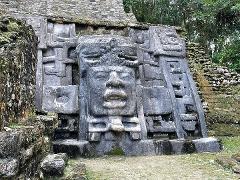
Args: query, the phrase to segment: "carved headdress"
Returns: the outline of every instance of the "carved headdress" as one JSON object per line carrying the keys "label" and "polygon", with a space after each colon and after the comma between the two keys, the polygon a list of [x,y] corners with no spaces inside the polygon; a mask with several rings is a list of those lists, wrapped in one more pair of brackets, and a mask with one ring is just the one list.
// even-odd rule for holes
{"label": "carved headdress", "polygon": [[97,36],[84,36],[79,39],[79,45],[77,48],[78,55],[79,57],[81,66],[89,67],[105,65],[109,65],[114,66],[118,65],[123,66],[134,67],[138,66],[137,53],[137,48],[133,42],[128,38],[125,38],[117,36],[105,35],[106,36],[99,35],[95,35]]}

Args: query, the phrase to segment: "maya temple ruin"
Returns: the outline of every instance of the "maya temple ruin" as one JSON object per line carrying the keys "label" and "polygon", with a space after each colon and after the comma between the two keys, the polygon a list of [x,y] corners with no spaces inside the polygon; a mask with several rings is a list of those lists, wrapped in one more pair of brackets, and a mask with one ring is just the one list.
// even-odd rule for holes
{"label": "maya temple ruin", "polygon": [[[121,0],[74,0],[68,1],[52,0],[41,0],[37,1],[27,0],[0,0],[0,6],[8,18],[23,22],[36,37],[28,39],[36,61],[31,65],[32,69],[25,73],[30,73],[32,80],[32,84],[26,87],[26,94],[33,91],[30,96],[26,95],[26,101],[31,101],[27,99],[34,96],[34,108],[38,116],[36,121],[44,121],[46,128],[52,127],[46,132],[51,134],[50,143],[51,152],[58,153],[65,153],[72,157],[88,157],[105,155],[115,151],[120,151],[125,155],[164,155],[207,152],[218,152],[222,148],[217,138],[208,135],[203,105],[196,84],[189,67],[186,42],[181,28],[171,26],[144,24],[138,22],[132,13],[125,13]],[[50,123],[51,118],[55,119],[55,126]],[[14,138],[8,142],[15,143]],[[18,157],[12,154],[13,158]],[[33,87],[28,90],[29,86]]]}
{"label": "maya temple ruin", "polygon": [[[121,148],[126,155],[138,155],[179,153],[187,151],[195,151],[199,152],[220,150],[217,139],[208,138],[202,105],[187,63],[185,42],[174,27],[150,25],[142,25],[137,22],[132,14],[125,14],[120,0],[90,1],[73,1],[66,3],[59,1],[31,1],[23,0],[9,2],[1,1],[1,5],[14,17],[25,20],[28,24],[32,26],[38,38],[36,76],[36,107],[38,112],[43,113],[54,112],[58,114],[59,124],[54,133],[53,151],[60,152],[103,155],[115,148]],[[104,3],[109,3],[111,7],[104,7]]]}

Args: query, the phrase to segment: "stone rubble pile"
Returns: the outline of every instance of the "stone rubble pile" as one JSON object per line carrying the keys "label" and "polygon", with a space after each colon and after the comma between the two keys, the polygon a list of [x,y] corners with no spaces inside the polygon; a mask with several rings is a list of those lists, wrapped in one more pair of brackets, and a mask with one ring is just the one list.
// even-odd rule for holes
{"label": "stone rubble pile", "polygon": [[68,157],[66,153],[60,153],[58,154],[50,154],[45,157],[41,163],[41,165],[40,167],[42,172],[42,176],[45,177],[58,176],[62,176],[64,174],[64,170],[66,166],[68,161]]}
{"label": "stone rubble pile", "polygon": [[[13,125],[9,127],[4,127],[5,131],[0,131],[0,179],[19,179],[38,178],[40,174],[39,165],[41,161],[46,155],[50,150],[51,132],[52,126],[56,121],[56,117],[44,116],[39,117],[35,117],[35,119],[31,119],[28,123],[21,125]],[[48,120],[48,124],[44,123]],[[51,118],[51,123],[49,123]]]}
{"label": "stone rubble pile", "polygon": [[222,156],[217,158],[216,161],[219,164],[225,168],[229,169],[240,176],[240,153],[239,153],[232,155],[232,157],[228,157]]}
{"label": "stone rubble pile", "polygon": [[35,69],[37,58],[36,47],[37,49],[37,38],[34,33],[32,28],[21,21],[8,17],[0,16],[0,85],[0,130],[5,126],[7,126],[12,123],[16,123],[27,117],[28,115],[33,113],[34,105],[34,101],[35,81],[36,73]]}
{"label": "stone rubble pile", "polygon": [[204,75],[207,79],[212,87],[213,92],[214,91],[221,92],[227,92],[228,88],[233,85],[240,85],[240,74],[237,73],[230,70],[226,67],[224,66],[220,66],[211,62],[208,56],[200,45],[196,43],[187,43],[187,46],[188,58],[192,72],[194,72],[194,76],[197,70],[194,65],[194,64],[201,68],[203,70],[204,74]]}

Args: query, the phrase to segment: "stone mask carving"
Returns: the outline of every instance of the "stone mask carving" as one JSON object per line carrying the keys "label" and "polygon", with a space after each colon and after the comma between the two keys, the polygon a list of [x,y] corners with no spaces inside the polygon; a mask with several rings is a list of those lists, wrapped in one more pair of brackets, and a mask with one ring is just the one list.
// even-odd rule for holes
{"label": "stone mask carving", "polygon": [[[124,117],[134,117],[134,124],[136,120],[136,107],[137,103],[136,94],[136,70],[135,68],[138,64],[136,47],[127,39],[117,37],[99,36],[83,37],[78,48],[81,70],[80,70],[82,79],[85,79],[88,92],[88,121],[90,125],[90,130],[101,132],[110,130],[113,131],[126,131],[126,128],[123,123],[127,119]],[[97,128],[99,124],[101,124],[101,128]]]}

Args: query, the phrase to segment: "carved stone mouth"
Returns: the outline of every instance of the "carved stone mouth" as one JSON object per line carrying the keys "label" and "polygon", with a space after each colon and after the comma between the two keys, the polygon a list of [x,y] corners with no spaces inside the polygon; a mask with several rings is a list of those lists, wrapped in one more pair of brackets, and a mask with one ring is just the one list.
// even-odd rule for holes
{"label": "carved stone mouth", "polygon": [[121,100],[123,101],[127,99],[127,94],[124,92],[126,91],[124,91],[120,89],[121,90],[115,89],[107,89],[104,94],[104,100],[107,101],[117,100]]}
{"label": "carved stone mouth", "polygon": [[104,101],[103,106],[109,109],[120,108],[121,108],[125,107],[127,98],[127,94],[122,90],[116,89],[107,89],[104,94]]}

